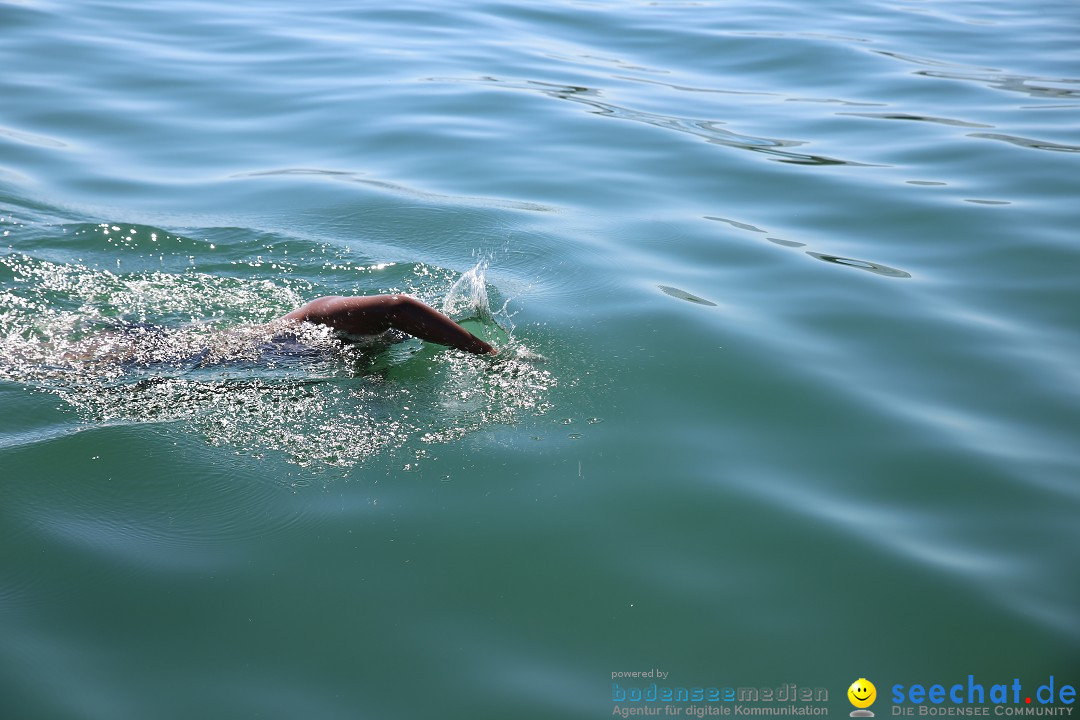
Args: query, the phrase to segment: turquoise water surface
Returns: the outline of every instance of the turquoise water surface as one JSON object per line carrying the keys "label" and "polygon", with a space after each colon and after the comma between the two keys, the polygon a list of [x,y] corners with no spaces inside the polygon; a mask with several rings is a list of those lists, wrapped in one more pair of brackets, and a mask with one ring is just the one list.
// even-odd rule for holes
{"label": "turquoise water surface", "polygon": [[[1073,2],[887,0],[732,2],[251,3],[0,0],[0,718],[597,718],[665,703],[618,699],[619,688],[653,681],[613,674],[662,669],[670,686],[826,688],[818,709],[846,718],[848,686],[859,677],[877,683],[877,717],[892,716],[893,685],[968,683],[1080,685],[1080,8]],[[316,297],[405,291],[441,308],[502,348],[498,358],[479,358],[418,341],[346,345],[311,328],[310,353],[264,353],[250,331]],[[133,360],[111,344],[120,337],[144,353]]]}

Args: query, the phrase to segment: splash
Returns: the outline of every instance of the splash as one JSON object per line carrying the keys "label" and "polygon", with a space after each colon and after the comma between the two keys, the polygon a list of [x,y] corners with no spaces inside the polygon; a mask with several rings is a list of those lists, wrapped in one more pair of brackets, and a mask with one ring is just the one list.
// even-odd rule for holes
{"label": "splash", "polygon": [[[505,351],[521,357],[527,354],[526,349],[521,343],[515,342],[513,316],[508,309],[510,300],[506,299],[498,309],[493,310],[487,289],[486,273],[489,265],[488,260],[482,260],[464,273],[451,285],[442,302],[442,311],[452,317],[476,334],[480,335]],[[541,358],[536,354],[530,354],[535,358]]]}
{"label": "splash", "polygon": [[494,320],[487,291],[485,276],[488,265],[487,261],[482,261],[461,275],[453,284],[447,292],[442,304],[442,311],[446,314],[452,316],[474,317],[480,320]]}

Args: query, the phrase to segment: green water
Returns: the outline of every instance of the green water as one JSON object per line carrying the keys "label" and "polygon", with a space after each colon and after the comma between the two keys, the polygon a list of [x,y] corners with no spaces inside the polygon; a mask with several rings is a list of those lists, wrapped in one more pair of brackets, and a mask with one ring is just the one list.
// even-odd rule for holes
{"label": "green water", "polygon": [[[365,4],[0,2],[0,718],[598,718],[647,703],[614,700],[612,673],[661,668],[672,686],[827,688],[829,717],[848,716],[847,686],[860,677],[877,684],[877,717],[891,716],[893,685],[963,683],[1080,684],[1079,246],[1080,204],[1080,12],[1072,2],[571,3]],[[417,342],[342,348],[313,357],[228,356],[227,361],[64,365],[60,355],[118,328],[153,327],[172,349],[196,349],[221,330],[264,323],[319,295],[407,291],[446,311],[503,348],[496,361]]]}

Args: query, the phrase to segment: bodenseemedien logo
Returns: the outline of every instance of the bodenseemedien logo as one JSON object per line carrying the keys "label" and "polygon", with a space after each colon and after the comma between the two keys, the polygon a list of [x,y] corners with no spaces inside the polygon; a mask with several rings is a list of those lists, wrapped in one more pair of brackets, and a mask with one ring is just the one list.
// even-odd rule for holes
{"label": "bodenseemedien logo", "polygon": [[848,693],[849,700],[856,709],[850,713],[850,717],[874,717],[874,713],[867,709],[873,704],[876,699],[876,688],[871,682],[864,678],[860,678],[849,686]]}

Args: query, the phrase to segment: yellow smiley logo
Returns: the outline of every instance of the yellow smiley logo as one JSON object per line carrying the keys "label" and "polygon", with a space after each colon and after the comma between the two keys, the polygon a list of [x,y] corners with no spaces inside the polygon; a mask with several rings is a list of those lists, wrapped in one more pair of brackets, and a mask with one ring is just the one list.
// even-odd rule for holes
{"label": "yellow smiley logo", "polygon": [[868,707],[873,704],[876,698],[876,688],[872,683],[864,678],[860,678],[851,685],[848,690],[848,697],[853,706],[860,709]]}

